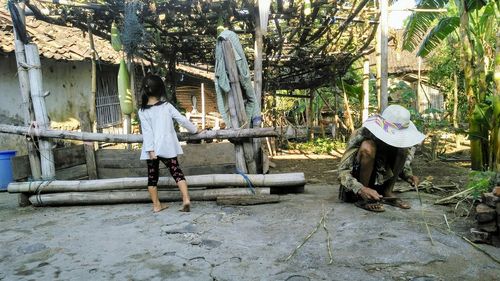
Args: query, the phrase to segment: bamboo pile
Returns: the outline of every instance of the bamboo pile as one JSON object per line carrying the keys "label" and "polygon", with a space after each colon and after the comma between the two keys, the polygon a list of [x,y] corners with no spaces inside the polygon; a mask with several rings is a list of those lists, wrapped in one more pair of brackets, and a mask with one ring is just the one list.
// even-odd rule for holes
{"label": "bamboo pile", "polygon": [[[8,189],[9,193],[21,193],[28,197],[31,204],[38,206],[84,205],[150,202],[149,193],[146,191],[147,177],[140,178],[124,178],[89,180],[72,180],[68,181],[58,180],[48,181],[14,182],[9,184]],[[191,201],[200,201],[217,200],[218,197],[241,196],[241,204],[257,203],[276,202],[276,197],[271,200],[265,196],[270,194],[271,188],[286,189],[298,188],[305,186],[305,178],[303,173],[286,173],[282,174],[256,174],[250,175],[228,174],[216,174],[187,176],[186,180],[190,188]],[[181,200],[180,194],[176,187],[175,181],[170,177],[160,177],[158,184],[160,199],[164,201],[177,201]],[[248,200],[247,196],[252,196],[257,195],[252,200]]]}

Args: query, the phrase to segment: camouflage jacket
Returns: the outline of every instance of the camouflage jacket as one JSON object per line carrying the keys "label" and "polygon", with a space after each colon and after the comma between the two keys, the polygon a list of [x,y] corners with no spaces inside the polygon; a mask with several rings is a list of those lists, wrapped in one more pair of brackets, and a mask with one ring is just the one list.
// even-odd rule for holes
{"label": "camouflage jacket", "polygon": [[[356,159],[357,153],[363,141],[369,139],[374,139],[370,132],[362,127],[353,133],[348,142],[346,150],[342,158],[338,169],[339,173],[339,178],[340,184],[347,188],[348,190],[352,190],[354,193],[358,193],[363,186],[352,174]],[[375,164],[376,174],[375,181],[375,185],[380,185],[394,176],[392,170],[385,167],[385,163],[378,161]],[[405,180],[413,175],[411,167],[411,163],[413,160],[415,147],[408,148],[407,158],[402,172],[399,176]]]}

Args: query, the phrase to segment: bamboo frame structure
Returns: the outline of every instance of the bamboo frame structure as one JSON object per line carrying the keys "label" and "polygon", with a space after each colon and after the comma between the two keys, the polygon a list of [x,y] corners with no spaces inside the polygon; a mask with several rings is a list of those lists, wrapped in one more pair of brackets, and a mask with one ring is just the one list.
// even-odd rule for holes
{"label": "bamboo frame structure", "polygon": [[[142,135],[134,134],[109,134],[82,132],[73,131],[55,130],[39,128],[31,128],[29,127],[0,124],[0,133],[5,133],[30,136],[48,138],[75,140],[86,141],[97,141],[119,143],[142,143]],[[182,133],[178,133],[178,139],[181,141],[186,141],[206,139],[233,139],[259,137],[276,137],[279,133],[273,128],[254,128],[250,129],[238,129],[212,130],[204,131],[197,134]]]}

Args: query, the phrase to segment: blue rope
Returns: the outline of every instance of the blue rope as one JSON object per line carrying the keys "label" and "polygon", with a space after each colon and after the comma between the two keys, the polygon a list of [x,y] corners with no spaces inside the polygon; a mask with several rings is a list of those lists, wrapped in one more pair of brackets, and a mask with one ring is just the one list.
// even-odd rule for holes
{"label": "blue rope", "polygon": [[252,183],[248,177],[247,175],[237,168],[236,169],[237,173],[241,175],[243,177],[247,184],[247,186],[250,190],[252,194],[256,194],[255,189]]}

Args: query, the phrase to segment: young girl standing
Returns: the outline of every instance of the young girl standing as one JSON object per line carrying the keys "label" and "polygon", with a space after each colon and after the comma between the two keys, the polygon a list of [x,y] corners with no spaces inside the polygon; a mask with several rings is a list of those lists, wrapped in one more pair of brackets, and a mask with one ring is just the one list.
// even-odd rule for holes
{"label": "young girl standing", "polygon": [[191,133],[196,133],[198,129],[176,110],[174,106],[167,102],[161,99],[166,96],[165,86],[161,77],[154,75],[147,75],[142,82],[142,104],[138,114],[141,122],[141,126],[143,137],[143,144],[140,160],[146,160],[148,169],[148,188],[153,204],[153,211],[158,212],[167,208],[166,204],[160,202],[158,196],[157,186],[159,175],[159,162],[161,160],[166,165],[177,184],[182,196],[183,203],[180,211],[186,212],[190,212],[190,199],[188,191],[188,187],[183,173],[179,166],[177,156],[183,152],[178,140],[174,126],[173,119]]}

